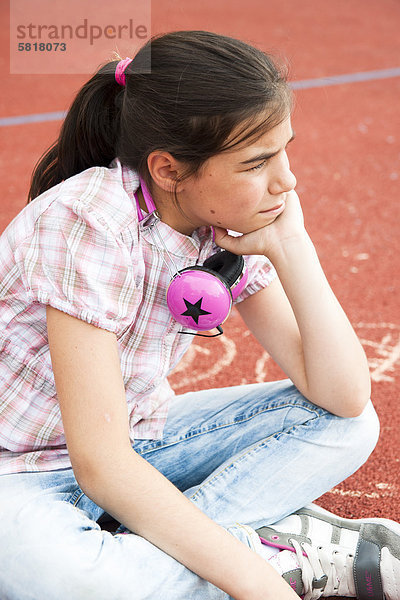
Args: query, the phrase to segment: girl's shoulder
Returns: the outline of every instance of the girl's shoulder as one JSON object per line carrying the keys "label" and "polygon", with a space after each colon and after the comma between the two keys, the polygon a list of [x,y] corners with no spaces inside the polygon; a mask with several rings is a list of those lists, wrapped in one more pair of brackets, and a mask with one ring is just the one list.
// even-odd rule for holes
{"label": "girl's shoulder", "polygon": [[45,207],[54,202],[64,206],[68,206],[79,217],[90,217],[111,231],[116,235],[125,231],[128,227],[135,226],[138,222],[134,193],[139,185],[139,178],[136,172],[125,167],[116,159],[107,167],[94,166],[74,176],[67,179],[53,189],[46,192],[49,196],[43,198]]}

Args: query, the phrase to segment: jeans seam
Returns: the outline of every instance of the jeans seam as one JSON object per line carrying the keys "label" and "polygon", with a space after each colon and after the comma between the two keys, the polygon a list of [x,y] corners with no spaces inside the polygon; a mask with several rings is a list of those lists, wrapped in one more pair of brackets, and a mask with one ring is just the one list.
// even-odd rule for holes
{"label": "jeans seam", "polygon": [[[249,448],[244,449],[244,450],[241,454],[237,455],[233,461],[226,465],[221,469],[214,473],[214,476],[206,481],[199,485],[195,493],[188,498],[193,501],[198,493],[206,486],[212,482],[228,469],[232,467],[233,465],[244,457],[268,442],[273,438],[278,439],[283,433],[287,434],[294,430],[299,424],[297,423],[290,428],[290,429],[274,433],[260,441],[257,445],[253,445]],[[304,422],[303,425],[311,420],[321,417],[318,414],[313,417],[315,418]]]}
{"label": "jeans seam", "polygon": [[235,522],[235,527],[239,529],[241,529],[246,532],[246,537],[250,545],[251,549],[257,553],[257,549],[256,545],[252,536],[253,530],[255,535],[257,535],[257,533],[248,526],[241,523]]}
{"label": "jeans seam", "polygon": [[238,461],[243,457],[255,450],[261,446],[275,437],[277,438],[283,432],[277,432],[273,434],[262,440],[256,445],[251,446],[251,448],[247,448],[239,455],[235,456],[235,460],[224,466],[224,468],[219,470],[215,472],[213,477],[205,482],[199,485],[196,491],[193,495],[189,496],[189,499],[193,500],[200,491],[208,484],[215,480],[221,474],[225,471],[230,468]]}
{"label": "jeans seam", "polygon": [[[142,451],[138,450],[138,454],[147,454],[158,451],[158,450],[170,447],[193,438],[225,428],[238,424],[246,422],[260,415],[271,411],[289,407],[299,407],[299,404],[286,403],[272,408],[264,408],[248,416],[232,421],[204,430],[198,432],[191,435],[186,435],[185,437],[163,445],[158,445],[157,447]],[[314,415],[314,418],[322,416],[317,410],[305,406],[301,406],[307,411]],[[324,409],[322,409],[325,413]]]}

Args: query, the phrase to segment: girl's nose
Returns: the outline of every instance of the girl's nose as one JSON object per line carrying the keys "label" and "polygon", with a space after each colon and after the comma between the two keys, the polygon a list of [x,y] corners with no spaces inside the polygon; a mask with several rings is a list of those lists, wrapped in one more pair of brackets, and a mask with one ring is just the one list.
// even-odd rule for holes
{"label": "girl's nose", "polygon": [[274,166],[275,168],[271,174],[271,178],[269,184],[269,191],[271,195],[282,194],[280,193],[288,192],[295,188],[297,181],[295,176],[290,169],[289,161],[285,151],[281,157],[276,156],[277,161]]}

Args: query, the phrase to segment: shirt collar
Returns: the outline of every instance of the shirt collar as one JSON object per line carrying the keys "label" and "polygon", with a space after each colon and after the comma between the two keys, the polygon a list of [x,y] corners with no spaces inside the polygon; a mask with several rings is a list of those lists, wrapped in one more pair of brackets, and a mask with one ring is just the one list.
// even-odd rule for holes
{"label": "shirt collar", "polygon": [[[138,223],[139,230],[144,239],[151,244],[163,248],[158,242],[158,236],[155,232],[154,239],[150,231],[150,227],[155,227],[163,241],[167,250],[172,254],[193,259],[198,259],[201,254],[202,258],[208,256],[211,252],[213,248],[213,239],[211,227],[207,226],[202,226],[198,228],[189,236],[183,234],[170,227],[170,226],[151,215],[147,215],[142,221]],[[135,212],[137,211],[136,200],[134,194],[139,187],[139,175],[136,171],[121,163],[119,159],[116,158],[110,163],[109,168],[116,169],[124,190],[128,195],[133,205]],[[145,211],[142,210],[143,215],[146,215]]]}

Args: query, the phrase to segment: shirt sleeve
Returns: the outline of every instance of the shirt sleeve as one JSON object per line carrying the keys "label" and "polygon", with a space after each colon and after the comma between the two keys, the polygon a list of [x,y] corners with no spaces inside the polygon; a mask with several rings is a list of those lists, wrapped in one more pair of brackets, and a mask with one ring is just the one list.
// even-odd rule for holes
{"label": "shirt sleeve", "polygon": [[242,301],[251,295],[266,287],[277,277],[277,273],[271,262],[264,256],[257,255],[248,255],[243,257],[247,266],[248,276],[248,280],[246,286],[233,303],[236,304]]}
{"label": "shirt sleeve", "polygon": [[16,257],[24,285],[31,301],[47,304],[96,326],[117,333],[123,329],[132,321],[137,305],[135,278],[135,268],[130,249],[122,240],[122,235],[110,229],[104,219],[77,199],[58,197],[36,219],[30,232],[16,250]]}

